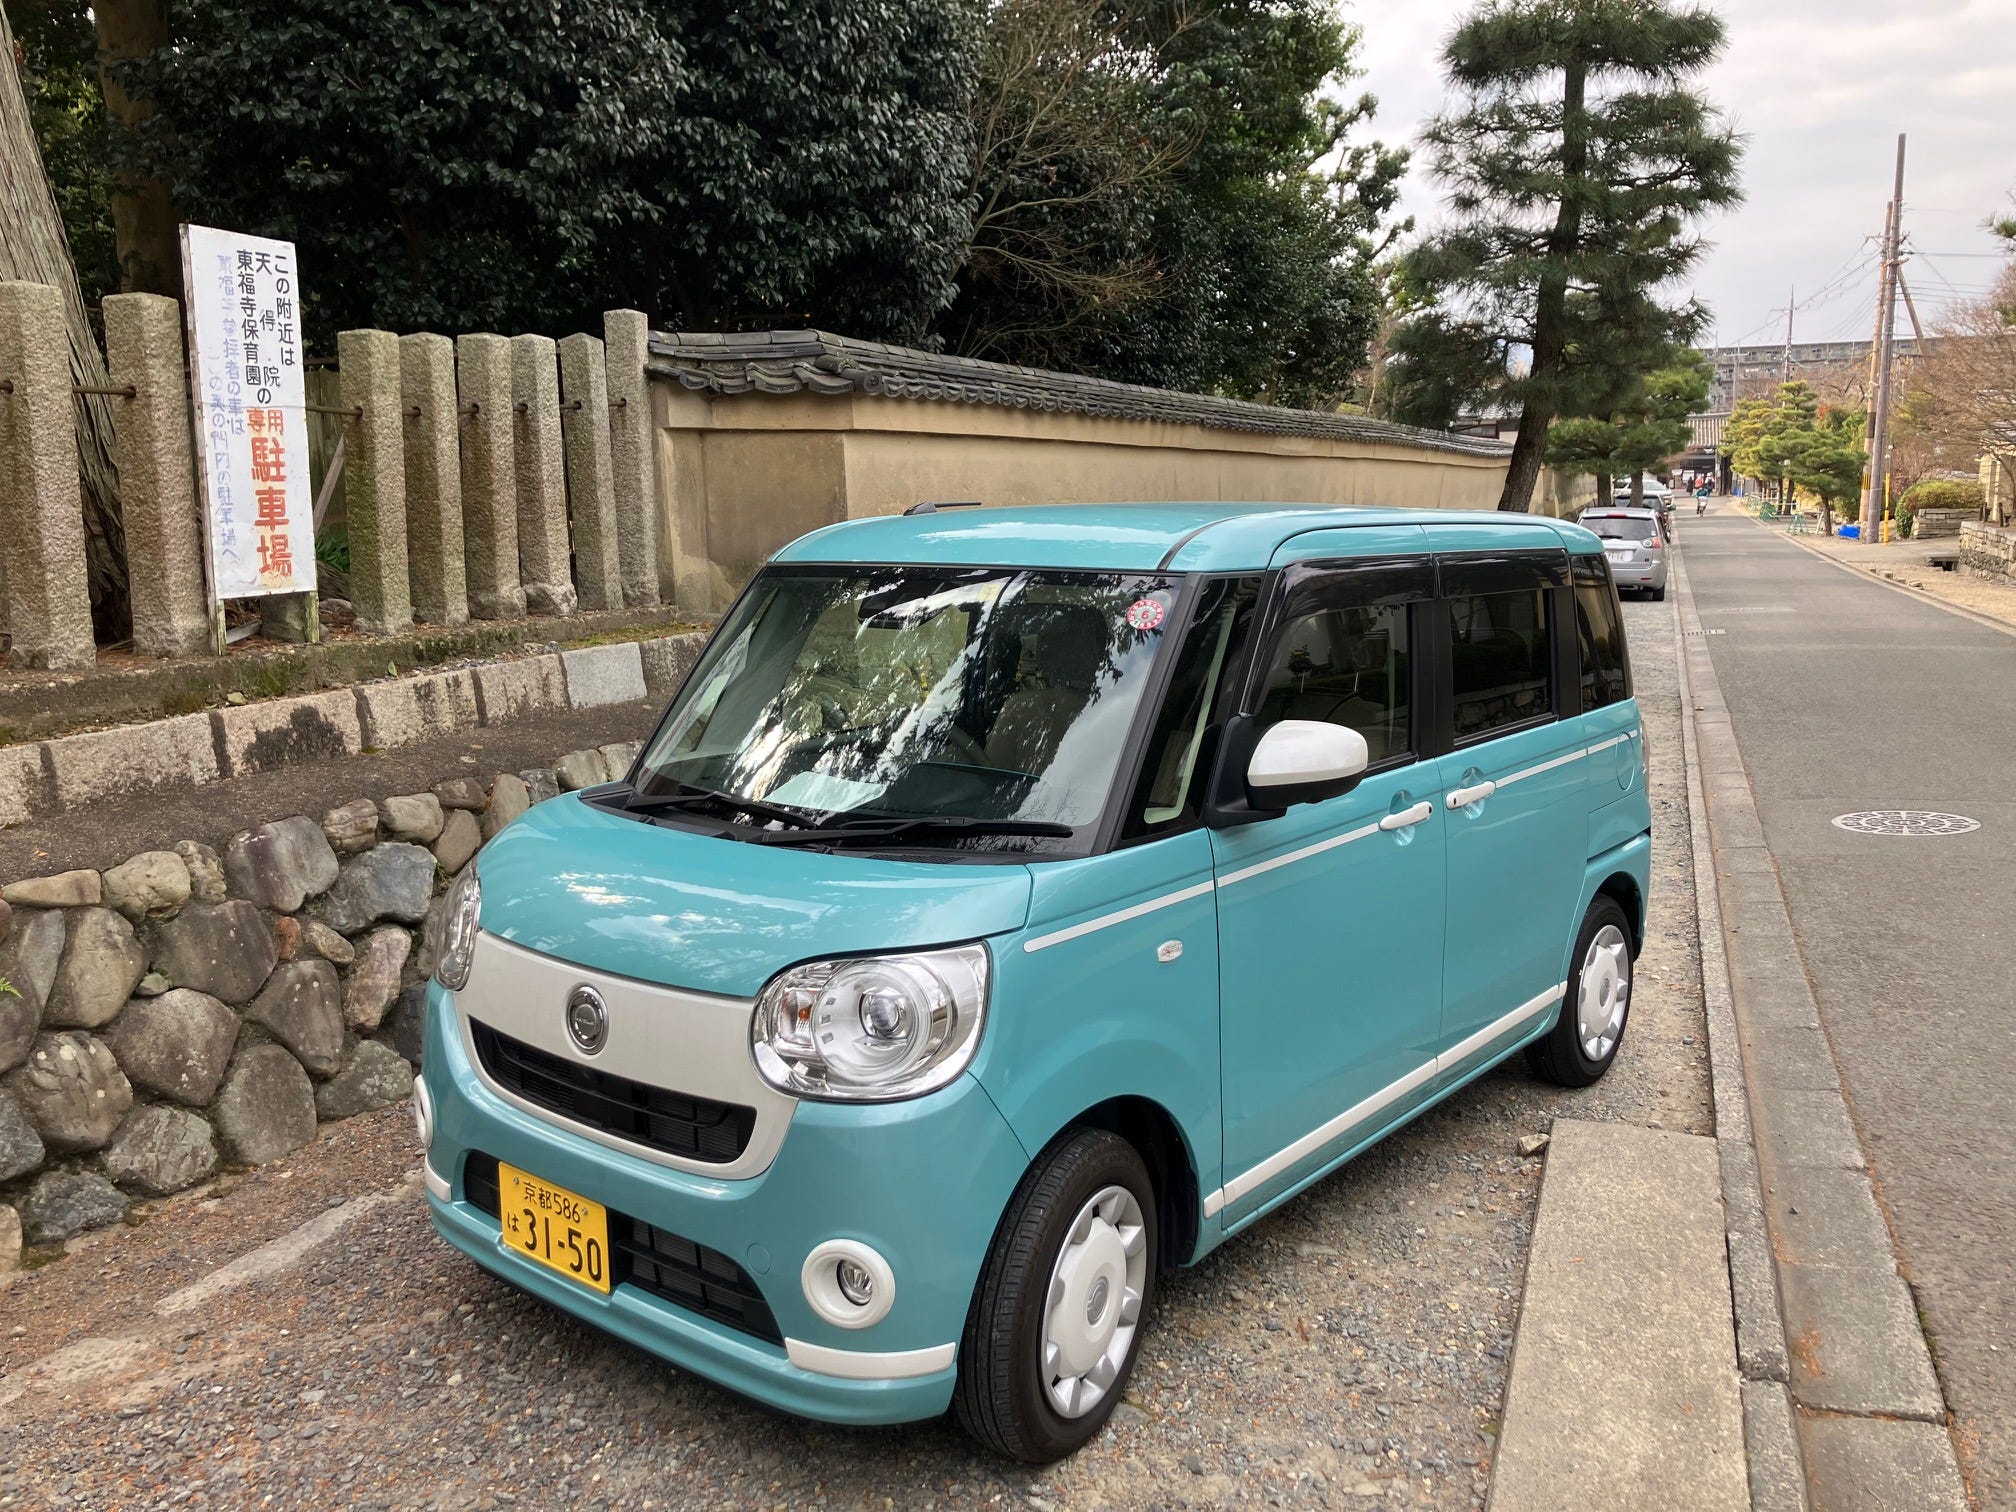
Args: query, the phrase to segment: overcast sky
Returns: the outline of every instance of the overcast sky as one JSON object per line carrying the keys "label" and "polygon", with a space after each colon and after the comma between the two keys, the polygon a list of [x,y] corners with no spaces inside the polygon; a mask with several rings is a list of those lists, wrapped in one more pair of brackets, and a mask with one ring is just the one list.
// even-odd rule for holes
{"label": "overcast sky", "polygon": [[[1719,342],[1782,340],[1789,289],[1798,288],[1797,340],[1866,339],[1874,322],[1876,248],[1891,187],[1896,135],[1907,133],[1906,231],[1917,253],[1905,274],[1927,322],[1947,301],[1982,289],[1997,266],[1983,220],[2011,207],[2016,183],[2016,0],[1719,0],[1731,45],[1705,86],[1749,141],[1743,172],[1748,201],[1708,227],[1714,247],[1699,269],[1694,291],[1713,309]],[[1347,14],[1363,28],[1364,85],[1380,97],[1378,133],[1388,140],[1409,140],[1445,102],[1439,48],[1470,0],[1344,0]],[[1404,205],[1425,228],[1441,214],[1441,195],[1417,162]]]}

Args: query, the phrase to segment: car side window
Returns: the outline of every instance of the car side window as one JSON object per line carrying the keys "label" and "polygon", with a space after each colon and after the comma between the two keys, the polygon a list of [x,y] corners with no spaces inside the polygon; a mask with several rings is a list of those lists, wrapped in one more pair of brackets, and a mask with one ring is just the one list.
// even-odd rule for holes
{"label": "car side window", "polygon": [[1535,586],[1514,591],[1466,594],[1445,601],[1450,642],[1453,733],[1456,742],[1471,741],[1548,716],[1552,711],[1547,591]]}
{"label": "car side window", "polygon": [[1347,577],[1318,603],[1297,607],[1284,619],[1270,641],[1254,705],[1254,726],[1261,733],[1287,719],[1330,723],[1354,729],[1366,739],[1372,766],[1408,756],[1415,750],[1410,607],[1406,603],[1352,604]]}
{"label": "car side window", "polygon": [[1145,748],[1141,770],[1122,831],[1124,840],[1151,838],[1192,825],[1199,818],[1217,730],[1236,709],[1237,678],[1260,598],[1260,578],[1211,580],[1205,586]]}
{"label": "car side window", "polygon": [[1599,558],[1583,557],[1576,559],[1573,578],[1580,657],[1581,708],[1585,713],[1625,700],[1631,696],[1626,645],[1618,600],[1606,563]]}

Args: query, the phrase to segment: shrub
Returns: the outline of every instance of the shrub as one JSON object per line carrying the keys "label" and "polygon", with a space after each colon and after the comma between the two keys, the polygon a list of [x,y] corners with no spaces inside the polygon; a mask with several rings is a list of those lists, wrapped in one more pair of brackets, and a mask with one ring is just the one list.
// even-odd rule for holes
{"label": "shrub", "polygon": [[1978,482],[1963,480],[1928,480],[1915,485],[1904,493],[1901,503],[1915,513],[1927,509],[1958,509],[1977,511],[1983,507],[1984,495]]}
{"label": "shrub", "polygon": [[1907,540],[1912,537],[1915,527],[1915,509],[1908,493],[1894,505],[1893,513],[1895,524],[1895,539]]}

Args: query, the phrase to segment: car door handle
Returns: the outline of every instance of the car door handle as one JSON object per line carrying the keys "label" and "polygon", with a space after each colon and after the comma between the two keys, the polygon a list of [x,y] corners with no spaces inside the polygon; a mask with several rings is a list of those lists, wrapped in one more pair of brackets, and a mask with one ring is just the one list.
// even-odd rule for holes
{"label": "car door handle", "polygon": [[1407,809],[1390,814],[1379,821],[1379,828],[1386,833],[1403,830],[1427,821],[1434,812],[1432,803],[1424,800]]}
{"label": "car door handle", "polygon": [[1496,782],[1486,781],[1473,786],[1463,787],[1450,791],[1446,797],[1447,806],[1451,810],[1458,810],[1483,801],[1491,797],[1496,792]]}

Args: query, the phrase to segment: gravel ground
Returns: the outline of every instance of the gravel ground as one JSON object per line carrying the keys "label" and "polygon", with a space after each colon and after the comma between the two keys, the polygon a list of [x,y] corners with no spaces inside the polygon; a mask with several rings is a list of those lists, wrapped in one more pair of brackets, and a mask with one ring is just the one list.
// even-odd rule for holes
{"label": "gravel ground", "polygon": [[[1670,606],[1632,603],[1626,609],[1649,736],[1658,858],[1650,930],[1625,1051],[1607,1080],[1581,1093],[1542,1087],[1517,1066],[1489,1076],[1165,1286],[1143,1360],[1111,1430],[1068,1463],[1038,1471],[993,1462],[945,1422],[888,1430],[837,1430],[779,1418],[585,1329],[496,1282],[432,1237],[414,1176],[415,1146],[402,1108],[336,1126],[288,1162],[227,1181],[232,1190],[182,1197],[18,1280],[0,1303],[0,1507],[859,1507],[1198,1508],[1230,1505],[1478,1507],[1485,1496],[1543,1163],[1516,1150],[1558,1114],[1709,1133],[1711,1100],[1696,954]],[[355,1218],[289,1268],[163,1317],[157,1299],[348,1199]]]}

